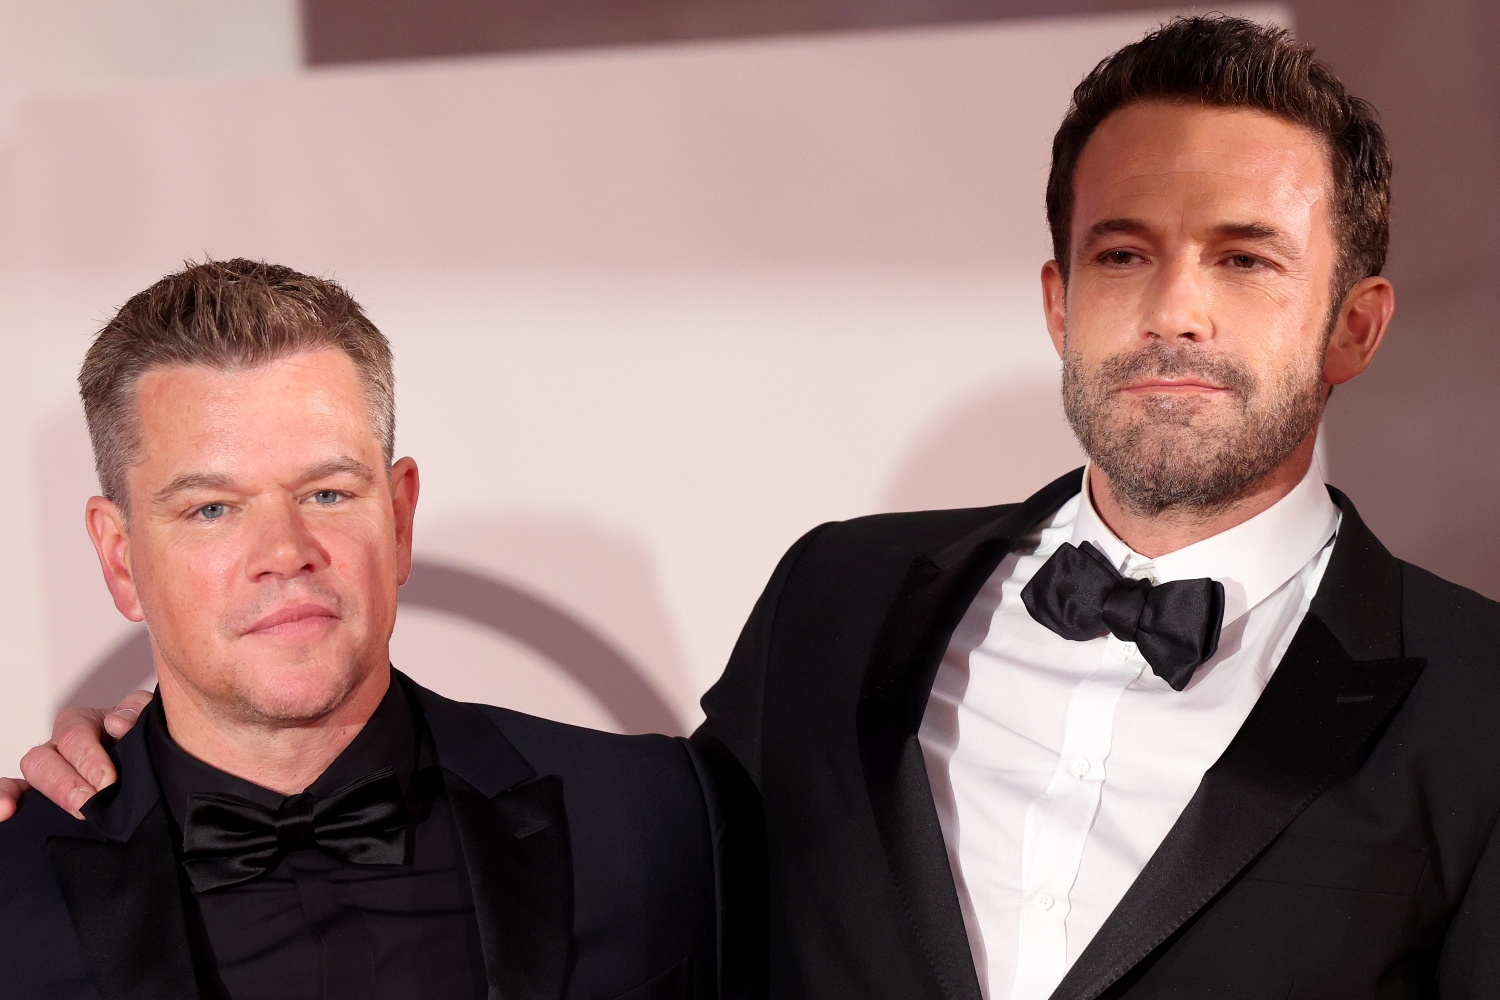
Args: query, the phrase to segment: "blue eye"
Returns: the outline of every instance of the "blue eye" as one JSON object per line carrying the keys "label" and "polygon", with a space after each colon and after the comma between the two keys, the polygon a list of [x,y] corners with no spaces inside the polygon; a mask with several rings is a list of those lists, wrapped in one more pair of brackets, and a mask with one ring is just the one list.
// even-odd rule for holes
{"label": "blue eye", "polygon": [[314,501],[319,504],[331,504],[336,502],[341,499],[341,495],[338,491],[330,490],[321,490],[314,494]]}
{"label": "blue eye", "polygon": [[219,503],[213,503],[200,508],[199,513],[204,519],[209,520],[217,519],[223,516],[226,511],[226,505]]}

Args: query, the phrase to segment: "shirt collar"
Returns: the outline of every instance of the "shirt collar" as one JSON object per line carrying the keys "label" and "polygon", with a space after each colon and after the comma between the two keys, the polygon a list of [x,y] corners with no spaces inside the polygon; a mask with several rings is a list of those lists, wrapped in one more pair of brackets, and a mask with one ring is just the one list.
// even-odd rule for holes
{"label": "shirt collar", "polygon": [[[387,765],[395,771],[403,786],[409,784],[414,765],[420,766],[418,759],[419,739],[412,708],[403,689],[393,678],[384,697],[361,731],[306,791],[315,796],[324,795]],[[158,694],[142,717],[151,762],[170,812],[179,827],[184,823],[191,795],[200,792],[234,795],[273,810],[281,807],[289,798],[203,762],[178,746],[171,736]]]}
{"label": "shirt collar", "polygon": [[1121,573],[1162,582],[1207,577],[1220,581],[1225,589],[1224,625],[1229,625],[1279,589],[1319,553],[1337,531],[1341,513],[1331,499],[1316,457],[1302,479],[1287,495],[1261,513],[1225,531],[1152,560],[1133,551],[1106,526],[1091,503],[1088,470],[1069,541],[1076,546],[1087,540],[1104,553]]}

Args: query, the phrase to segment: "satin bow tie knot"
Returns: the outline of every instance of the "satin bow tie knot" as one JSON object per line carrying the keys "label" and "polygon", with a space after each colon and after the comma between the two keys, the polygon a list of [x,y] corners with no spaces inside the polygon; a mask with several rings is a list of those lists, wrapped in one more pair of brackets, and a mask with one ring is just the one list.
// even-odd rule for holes
{"label": "satin bow tie knot", "polygon": [[317,846],[314,835],[315,823],[312,797],[304,795],[297,797],[272,814],[272,818],[278,847],[285,851],[308,847]]}
{"label": "satin bow tie knot", "polygon": [[404,795],[392,768],[386,767],[319,798],[303,793],[274,810],[231,794],[201,793],[191,794],[184,829],[183,864],[196,893],[250,881],[272,870],[286,852],[313,847],[342,861],[357,864],[402,864],[406,853],[407,812]]}
{"label": "satin bow tie knot", "polygon": [[1128,578],[1115,569],[1106,556],[1088,541],[1077,547],[1065,542],[1043,565],[1022,590],[1023,602],[1034,619],[1065,639],[1084,642],[1110,633],[1122,641],[1135,643],[1144,659],[1174,690],[1183,691],[1197,667],[1213,656],[1217,649],[1224,608],[1224,589],[1218,581],[1202,578],[1155,584],[1149,580]]}

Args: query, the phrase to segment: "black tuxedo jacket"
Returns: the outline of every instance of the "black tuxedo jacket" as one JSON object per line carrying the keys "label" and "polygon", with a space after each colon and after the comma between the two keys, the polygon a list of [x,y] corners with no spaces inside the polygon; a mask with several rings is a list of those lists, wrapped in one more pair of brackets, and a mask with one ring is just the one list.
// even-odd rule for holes
{"label": "black tuxedo jacket", "polygon": [[[1134,884],[1054,993],[1054,998],[1500,998],[1500,606],[1393,558],[1362,523],[1348,499],[1334,491],[1344,519],[1324,577],[1303,624],[1256,706]],[[886,515],[821,526],[788,552],[755,609],[723,677],[702,701],[709,718],[695,736],[742,819],[761,811],[770,881],[770,978],[774,1000],[978,1000],[980,992],[917,737],[934,676],[950,636],[979,589],[1012,545],[1081,488],[1075,471],[1018,506]],[[743,824],[737,850],[755,847]]]}
{"label": "black tuxedo jacket", "polygon": [[[521,1000],[707,1000],[717,994],[716,872],[711,821],[695,756],[685,741],[658,736],[615,736],[443,698],[398,675],[433,737],[469,872],[491,998]],[[166,812],[139,727],[112,750],[122,779],[84,807],[88,822],[78,822],[37,794],[26,796],[16,817],[0,825],[0,997],[30,1000],[173,1000],[211,995],[194,980],[192,932]]]}

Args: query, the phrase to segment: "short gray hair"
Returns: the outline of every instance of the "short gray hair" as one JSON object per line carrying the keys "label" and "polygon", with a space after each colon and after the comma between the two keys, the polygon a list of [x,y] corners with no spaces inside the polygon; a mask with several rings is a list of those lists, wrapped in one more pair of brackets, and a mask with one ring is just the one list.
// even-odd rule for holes
{"label": "short gray hair", "polygon": [[306,350],[337,349],[349,356],[363,387],[377,436],[382,442],[387,468],[393,460],[395,421],[393,364],[389,343],[347,292],[333,280],[312,277],[283,266],[239,258],[226,261],[191,262],[131,298],[97,334],[80,369],[79,381],[101,492],[128,514],[126,471],[135,459],[141,441],[136,389],[140,377],[155,368],[204,365],[225,372],[253,368]]}

